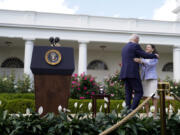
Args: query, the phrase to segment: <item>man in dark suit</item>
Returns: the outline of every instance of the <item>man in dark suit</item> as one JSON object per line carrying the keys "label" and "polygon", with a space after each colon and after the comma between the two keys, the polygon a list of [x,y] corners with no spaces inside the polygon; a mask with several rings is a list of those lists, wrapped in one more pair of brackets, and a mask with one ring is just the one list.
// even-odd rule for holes
{"label": "man in dark suit", "polygon": [[[139,72],[139,63],[134,62],[134,58],[139,58],[141,57],[150,59],[160,57],[156,54],[149,54],[142,50],[139,44],[139,36],[135,34],[133,34],[130,39],[130,42],[125,45],[122,50],[122,66],[120,74],[120,80],[124,80],[125,84],[125,96],[126,106],[130,109],[134,110],[138,105],[143,95],[143,90]],[[134,94],[133,103],[131,104],[133,90],[134,92]]]}

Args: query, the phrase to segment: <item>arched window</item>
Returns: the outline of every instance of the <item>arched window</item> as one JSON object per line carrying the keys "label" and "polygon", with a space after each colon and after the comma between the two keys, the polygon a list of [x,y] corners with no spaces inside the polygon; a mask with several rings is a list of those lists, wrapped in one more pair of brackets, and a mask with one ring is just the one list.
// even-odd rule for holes
{"label": "arched window", "polygon": [[173,72],[173,63],[171,62],[168,63],[163,66],[163,67],[162,71],[165,72]]}
{"label": "arched window", "polygon": [[91,62],[90,62],[87,68],[87,69],[96,70],[108,70],[108,68],[106,64],[104,62],[100,60],[95,60]]}
{"label": "arched window", "polygon": [[1,65],[1,67],[6,68],[24,68],[24,64],[19,58],[11,57],[13,58],[9,58],[4,61]]}

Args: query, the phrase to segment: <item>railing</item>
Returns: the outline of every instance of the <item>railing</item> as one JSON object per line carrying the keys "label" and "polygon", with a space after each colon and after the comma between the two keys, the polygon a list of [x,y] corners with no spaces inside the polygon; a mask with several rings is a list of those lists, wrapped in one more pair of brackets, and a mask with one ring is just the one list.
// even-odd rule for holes
{"label": "railing", "polygon": [[[170,86],[168,82],[161,82],[159,83],[158,84],[158,89],[160,97],[160,111],[161,127],[161,135],[166,135],[166,122],[165,107],[165,91],[168,90],[169,90]],[[149,100],[151,100],[152,97],[154,97],[155,93],[154,95],[153,93],[151,97],[149,97],[145,100],[134,110],[130,113],[124,118],[120,121],[111,127],[107,129],[98,135],[106,135],[110,133],[119,127],[127,121],[137,113]],[[180,102],[180,99],[179,100]]]}
{"label": "railing", "polygon": [[170,93],[174,98],[175,99],[180,102],[180,97],[179,97],[175,94],[172,92]]}

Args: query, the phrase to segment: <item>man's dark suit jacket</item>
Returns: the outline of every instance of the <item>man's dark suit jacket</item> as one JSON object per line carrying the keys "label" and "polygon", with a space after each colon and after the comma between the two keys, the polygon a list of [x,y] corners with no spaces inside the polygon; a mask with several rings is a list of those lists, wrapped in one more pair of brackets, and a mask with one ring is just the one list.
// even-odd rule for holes
{"label": "man's dark suit jacket", "polygon": [[124,80],[122,79],[131,78],[135,78],[140,79],[139,70],[139,63],[133,61],[135,60],[132,59],[137,58],[141,58],[139,57],[146,58],[150,58],[148,59],[157,58],[157,56],[153,54],[149,54],[147,53],[143,50],[142,49],[139,44],[134,43],[130,42],[124,46],[122,50],[122,66],[119,79]]}

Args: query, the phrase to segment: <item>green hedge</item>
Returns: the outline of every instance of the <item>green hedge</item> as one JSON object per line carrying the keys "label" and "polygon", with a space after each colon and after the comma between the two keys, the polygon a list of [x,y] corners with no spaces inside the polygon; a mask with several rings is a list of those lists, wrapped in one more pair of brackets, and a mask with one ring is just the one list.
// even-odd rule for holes
{"label": "green hedge", "polygon": [[[6,109],[11,113],[15,113],[20,112],[25,113],[26,109],[26,108],[30,108],[33,110],[35,110],[34,95],[33,93],[27,93],[23,94],[0,94],[0,100],[2,101],[2,105],[0,105],[0,110],[4,110]],[[89,102],[93,102],[92,101],[91,99],[80,99],[82,100],[74,99],[69,99],[68,108],[69,109],[71,110],[71,113],[81,112],[86,113],[84,112],[89,112],[88,107]],[[123,100],[110,100],[110,110],[117,110],[119,113],[122,109],[122,104]],[[174,111],[177,112],[178,109],[180,109],[180,102],[172,100],[169,101],[166,101],[166,106],[167,108],[170,103],[174,107]],[[97,100],[97,112],[98,112],[101,105],[102,105],[102,108],[104,108],[104,100],[99,100],[101,99]],[[76,108],[75,109],[74,104],[76,101],[78,104],[78,108]],[[80,108],[79,109],[80,104],[82,104],[84,105]],[[144,112],[142,109],[140,112]],[[152,105],[152,102],[149,103]],[[117,106],[119,106],[118,110],[117,107]],[[101,110],[104,112],[104,109]]]}
{"label": "green hedge", "polygon": [[8,100],[19,99],[30,99],[34,100],[35,98],[35,97],[34,93],[22,93],[24,94],[20,93],[0,93],[0,99],[4,98],[4,99]]}

